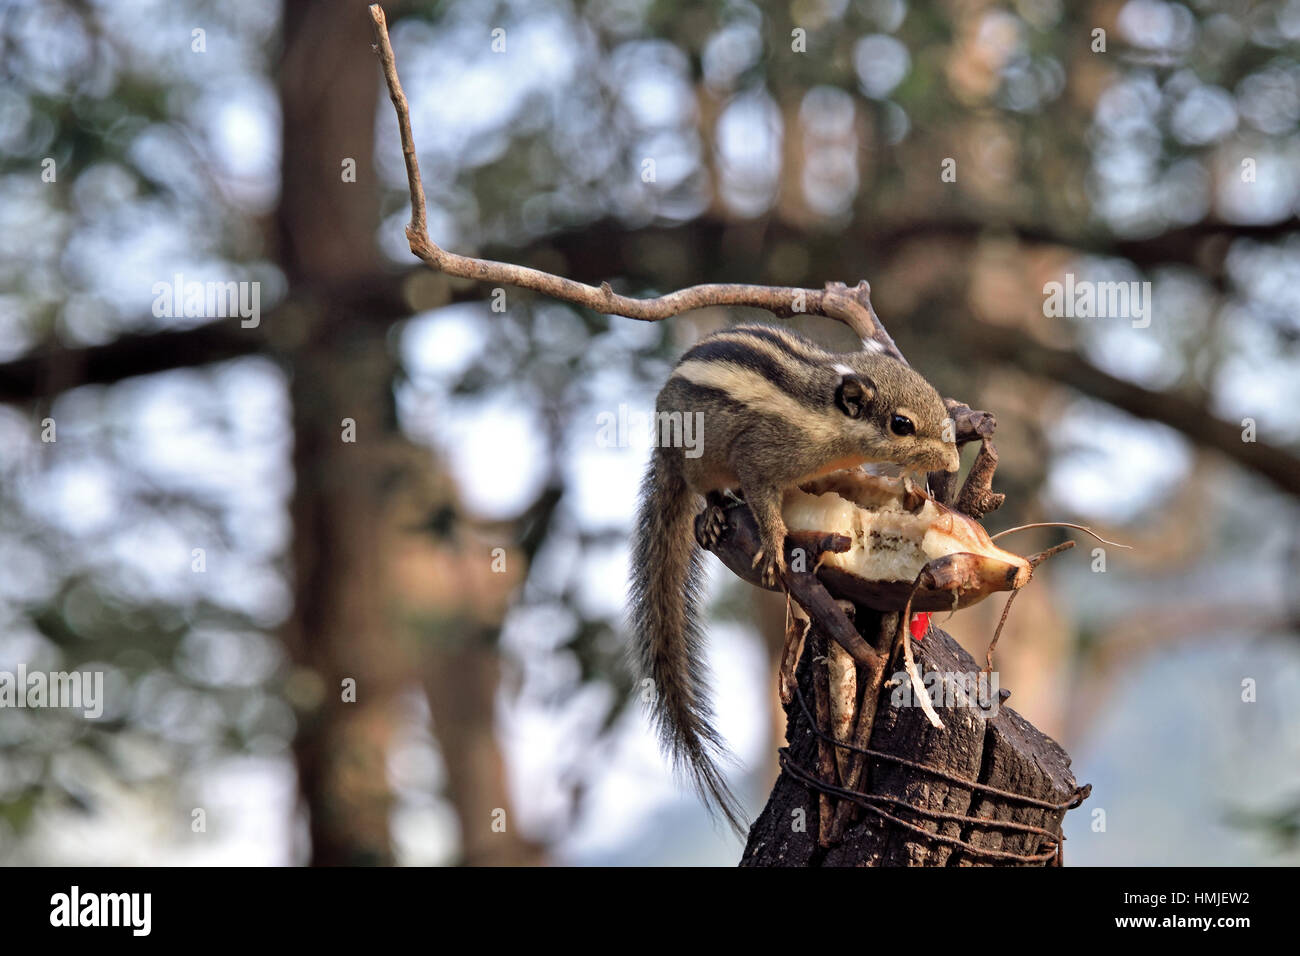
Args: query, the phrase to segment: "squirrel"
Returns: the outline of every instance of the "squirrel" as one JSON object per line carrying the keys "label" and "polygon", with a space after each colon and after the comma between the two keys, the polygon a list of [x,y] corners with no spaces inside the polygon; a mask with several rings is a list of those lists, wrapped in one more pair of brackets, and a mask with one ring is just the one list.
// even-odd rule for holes
{"label": "squirrel", "polygon": [[703,637],[699,617],[704,555],[693,533],[701,497],[740,490],[759,527],[762,549],[755,559],[765,583],[774,588],[785,569],[782,505],[785,490],[818,476],[868,463],[894,463],[908,472],[957,471],[960,463],[944,403],[932,385],[906,364],[879,352],[830,353],[800,335],[773,326],[743,325],[712,333],[687,351],[658,395],[656,422],[672,415],[700,415],[702,444],[689,449],[657,441],[641,489],[631,566],[630,621],[641,676],[653,681],[652,719],[676,767],[686,771],[705,802],[743,836],[740,810],[716,762],[726,749],[714,726],[702,656]]}

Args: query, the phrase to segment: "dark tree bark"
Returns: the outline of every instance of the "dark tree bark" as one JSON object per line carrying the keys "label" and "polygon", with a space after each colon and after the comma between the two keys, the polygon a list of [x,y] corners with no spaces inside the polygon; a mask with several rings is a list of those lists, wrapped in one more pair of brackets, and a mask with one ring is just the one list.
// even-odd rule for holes
{"label": "dark tree bark", "polygon": [[[819,741],[808,714],[814,709],[814,657],[825,653],[825,644],[814,629],[806,643],[797,674],[802,704],[798,695],[787,707],[789,745],[783,752],[783,770],[760,817],[751,829],[741,866],[895,866],[1046,865],[1053,862],[1061,825],[1068,804],[1087,796],[1087,788],[1078,789],[1067,753],[1011,709],[1000,705],[990,717],[974,706],[935,704],[945,729],[933,728],[918,705],[894,706],[894,690],[886,686],[876,707],[870,749],[931,769],[925,770],[876,756],[867,757],[867,776],[856,789],[873,796],[867,802],[877,810],[859,809],[841,839],[828,848],[819,845],[820,792],[804,781],[819,768]],[[978,672],[978,664],[949,636],[935,627],[916,648],[919,671],[961,674]],[[879,633],[880,615],[859,608],[863,634]],[[992,789],[1020,795],[1028,800],[992,793]]]}

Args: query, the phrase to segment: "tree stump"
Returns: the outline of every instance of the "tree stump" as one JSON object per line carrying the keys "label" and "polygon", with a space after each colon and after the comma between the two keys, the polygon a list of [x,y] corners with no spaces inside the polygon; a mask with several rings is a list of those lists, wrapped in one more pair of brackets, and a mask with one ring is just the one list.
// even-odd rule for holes
{"label": "tree stump", "polygon": [[[1065,750],[996,698],[988,714],[958,692],[933,703],[945,728],[933,728],[920,707],[906,700],[910,685],[885,686],[880,692],[868,749],[880,755],[866,757],[866,772],[855,789],[859,794],[842,835],[829,847],[819,846],[820,812],[842,801],[834,792],[825,801],[815,781],[824,781],[824,743],[813,729],[815,658],[826,653],[827,641],[815,627],[808,635],[797,672],[798,693],[786,708],[789,746],[782,749],[782,770],[764,810],[751,829],[741,866],[930,866],[1059,865],[1064,813],[1087,797],[1090,788],[1077,786]],[[914,645],[922,675],[974,675],[980,670],[974,659],[947,634],[933,627],[923,641]],[[859,607],[859,634],[881,634],[881,615]]]}

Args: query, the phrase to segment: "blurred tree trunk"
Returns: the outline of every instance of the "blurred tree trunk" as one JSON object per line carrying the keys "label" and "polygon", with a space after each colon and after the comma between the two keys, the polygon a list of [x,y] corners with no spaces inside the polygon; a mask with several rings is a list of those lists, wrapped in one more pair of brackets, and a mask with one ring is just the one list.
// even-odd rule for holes
{"label": "blurred tree trunk", "polygon": [[[387,342],[389,322],[345,303],[366,301],[357,289],[388,287],[375,245],[379,199],[373,161],[373,135],[380,82],[364,3],[353,0],[285,0],[280,87],[283,129],[281,196],[275,219],[279,258],[299,308],[292,308],[279,327],[266,330],[287,360],[295,437],[293,519],[294,612],[285,629],[285,641],[300,675],[293,688],[300,724],[294,747],[301,797],[308,813],[313,865],[382,864],[394,862],[389,820],[393,798],[386,768],[402,690],[417,688],[422,666],[449,779],[449,795],[461,820],[463,855],[467,862],[523,862],[535,859],[536,849],[513,833],[505,840],[490,830],[490,810],[507,807],[504,764],[494,733],[493,707],[499,678],[495,632],[467,656],[418,653],[431,639],[406,613],[421,595],[442,595],[437,578],[447,569],[434,561],[409,562],[412,549],[421,550],[421,522],[437,504],[439,481],[433,456],[410,445],[398,430],[391,391],[395,368]],[[344,699],[343,684],[355,679],[355,702]],[[355,441],[344,441],[345,418],[354,422]],[[355,182],[343,178],[346,160],[355,164]]]}
{"label": "blurred tree trunk", "polygon": [[495,632],[453,642],[440,641],[433,651],[433,665],[425,669],[427,694],[448,775],[448,796],[457,808],[460,824],[462,865],[535,865],[544,862],[543,848],[521,835],[515,818],[511,815],[504,761],[495,739],[494,702],[500,679],[500,657],[496,649]]}
{"label": "blurred tree trunk", "polygon": [[[386,601],[386,550],[381,524],[385,508],[384,471],[382,407],[391,376],[379,341],[344,349],[325,346],[296,354],[293,380],[295,492],[293,496],[295,600],[289,643],[296,663],[320,677],[319,694],[304,702],[295,747],[301,793],[309,814],[313,864],[327,865],[393,862],[389,833],[390,792],[386,762],[396,718],[395,699],[408,673]],[[340,422],[347,417],[356,421],[357,443],[344,443]],[[343,681],[355,679],[355,702],[343,699]]]}
{"label": "blurred tree trunk", "polygon": [[[293,659],[308,677],[298,686],[299,728],[294,747],[301,796],[308,814],[313,865],[392,863],[386,759],[394,725],[393,699],[403,674],[384,600],[385,556],[380,528],[384,502],[381,444],[390,441],[389,398],[392,369],[385,350],[384,324],[347,312],[343,306],[310,301],[290,318],[295,327],[269,332],[289,346],[294,453],[293,536],[294,610],[285,635]],[[376,199],[371,140],[378,87],[362,4],[337,0],[320,3],[287,0],[280,82],[283,129],[281,197],[276,219],[280,260],[294,293],[372,274],[377,267],[374,242]],[[341,173],[348,158],[356,163],[356,182],[345,182]],[[344,442],[344,418],[355,422],[355,442]],[[355,703],[344,699],[343,682],[355,680]]]}
{"label": "blurred tree trunk", "polygon": [[392,608],[400,620],[404,645],[413,650],[412,673],[420,673],[446,774],[446,794],[458,816],[460,844],[458,862],[464,865],[530,865],[544,862],[543,847],[523,837],[511,808],[505,762],[497,740],[496,701],[503,674],[499,643],[501,627],[525,579],[529,560],[527,549],[514,546],[521,536],[514,524],[477,524],[462,517],[453,483],[442,470],[430,466],[435,460],[428,450],[408,447],[391,472],[389,481],[388,536],[389,591]]}

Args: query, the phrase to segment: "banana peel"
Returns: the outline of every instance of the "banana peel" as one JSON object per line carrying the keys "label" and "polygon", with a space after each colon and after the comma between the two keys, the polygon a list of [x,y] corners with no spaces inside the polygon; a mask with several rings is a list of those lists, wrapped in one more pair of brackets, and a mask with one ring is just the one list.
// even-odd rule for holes
{"label": "banana peel", "polygon": [[997,547],[978,521],[935,501],[904,478],[877,476],[856,469],[837,472],[808,482],[786,492],[782,511],[789,534],[788,544],[797,550],[801,541],[823,540],[829,535],[838,536],[836,549],[821,551],[816,573],[834,595],[880,611],[901,612],[910,600],[913,612],[952,610],[967,607],[997,592],[1017,590],[1030,581],[1035,561]]}

